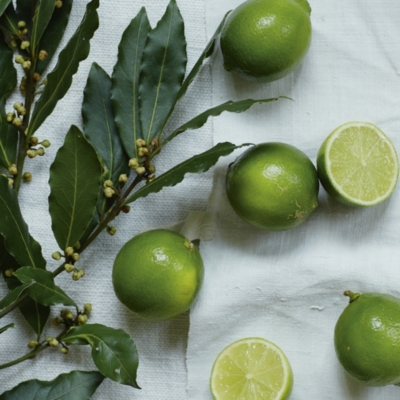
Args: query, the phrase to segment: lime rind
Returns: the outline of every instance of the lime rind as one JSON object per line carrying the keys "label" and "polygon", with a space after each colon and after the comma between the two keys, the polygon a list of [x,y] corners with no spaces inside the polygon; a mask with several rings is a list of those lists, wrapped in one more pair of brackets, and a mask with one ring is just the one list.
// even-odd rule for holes
{"label": "lime rind", "polygon": [[[222,350],[214,362],[212,369],[210,380],[210,388],[212,395],[215,400],[232,400],[245,398],[240,396],[250,388],[258,392],[263,399],[267,400],[285,400],[290,396],[293,385],[293,373],[289,362],[286,356],[280,348],[273,343],[262,338],[253,337],[241,339],[229,345]],[[263,351],[262,359],[256,359],[260,352],[260,347]],[[224,384],[223,393],[221,393],[221,379]],[[240,395],[236,397],[235,391]],[[252,353],[256,356],[252,359]],[[251,377],[248,376],[252,372]]]}
{"label": "lime rind", "polygon": [[[349,122],[340,126],[333,131],[324,142],[319,151],[317,159],[317,167],[320,180],[326,191],[340,202],[357,207],[365,207],[377,205],[388,199],[396,187],[399,175],[399,164],[397,152],[392,142],[384,132],[372,123],[366,122]],[[389,176],[376,171],[369,171],[364,175],[369,175],[370,181],[375,180],[376,185],[368,188],[366,191],[364,186],[364,192],[369,192],[370,200],[354,196],[349,193],[357,191],[356,182],[361,186],[361,182],[360,175],[363,171],[354,171],[353,176],[347,176],[347,182],[338,182],[339,174],[336,170],[336,175],[332,172],[334,168],[334,164],[332,160],[331,150],[338,138],[346,131],[352,129],[359,132],[363,128],[368,129],[376,134],[377,142],[383,143],[387,151],[384,158],[392,164],[391,169],[384,172],[391,172]],[[383,194],[372,195],[378,192],[378,186],[386,186]],[[344,150],[337,158],[343,157],[338,162],[345,162],[346,156]],[[376,160],[377,166],[380,162]],[[350,152],[354,149],[349,149],[349,154]],[[364,183],[367,181],[365,177]]]}

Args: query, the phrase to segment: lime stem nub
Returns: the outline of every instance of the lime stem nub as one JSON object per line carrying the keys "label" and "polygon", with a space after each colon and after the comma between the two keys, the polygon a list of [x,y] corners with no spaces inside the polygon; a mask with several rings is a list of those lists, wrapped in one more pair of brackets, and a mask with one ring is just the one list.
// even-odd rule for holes
{"label": "lime stem nub", "polygon": [[343,294],[346,296],[348,296],[350,300],[349,299],[349,303],[351,303],[357,299],[362,294],[358,293],[355,293],[349,290],[345,290]]}

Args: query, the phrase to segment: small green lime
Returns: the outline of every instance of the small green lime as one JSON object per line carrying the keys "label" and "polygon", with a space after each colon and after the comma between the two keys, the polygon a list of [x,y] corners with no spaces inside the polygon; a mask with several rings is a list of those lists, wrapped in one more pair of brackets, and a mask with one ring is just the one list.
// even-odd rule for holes
{"label": "small green lime", "polygon": [[336,324],[334,334],[334,342],[336,353],[340,362],[349,375],[361,382],[371,386],[381,386],[393,384],[400,384],[400,299],[388,294],[376,293],[368,293],[360,294],[348,291],[344,293],[350,297],[350,303],[340,316]]}
{"label": "small green lime", "polygon": [[230,13],[227,18],[221,33],[221,49],[223,56],[225,69],[233,72],[244,79],[257,82],[269,82],[282,78],[294,70],[300,63],[307,53],[311,43],[312,29],[310,19],[311,8],[306,0],[247,0]]}
{"label": "small green lime", "polygon": [[198,250],[190,241],[180,234],[168,230],[158,229],[141,233],[130,240],[121,248],[114,262],[112,277],[115,292],[119,300],[132,311],[142,318],[155,321],[168,319],[178,316],[189,309],[202,285],[204,271],[203,262]]}
{"label": "small green lime", "polygon": [[226,190],[229,201],[236,213],[244,220],[257,228],[275,231],[290,229],[302,223],[318,205],[318,199],[319,183],[316,170],[310,159],[301,151],[293,146],[284,143],[274,142],[269,142],[256,145],[250,148],[243,153],[229,166],[226,178]]}

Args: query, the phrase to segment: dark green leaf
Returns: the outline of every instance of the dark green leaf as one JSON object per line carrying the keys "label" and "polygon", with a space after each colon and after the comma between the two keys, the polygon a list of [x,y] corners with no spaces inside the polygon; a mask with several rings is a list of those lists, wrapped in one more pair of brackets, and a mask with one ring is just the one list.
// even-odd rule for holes
{"label": "dark green leaf", "polygon": [[8,292],[8,293],[0,302],[0,310],[1,310],[11,305],[17,301],[21,294],[31,286],[35,282],[31,281],[28,281],[18,286],[12,290]]}
{"label": "dark green leaf", "polygon": [[60,99],[63,98],[71,85],[73,76],[77,71],[81,61],[87,58],[90,50],[90,40],[93,36],[99,24],[97,9],[99,5],[99,0],[92,0],[87,6],[85,15],[79,27],[66,46],[60,53],[56,67],[47,77],[47,83],[40,98],[35,104],[31,122],[28,128],[28,136],[30,138],[52,112]]}
{"label": "dark green leaf", "polygon": [[49,271],[27,267],[21,267],[13,274],[24,284],[31,282],[34,282],[28,289],[30,297],[38,303],[47,306],[59,304],[62,304],[66,306],[76,306],[76,303],[65,294],[62,289],[55,285],[53,274]]}
{"label": "dark green leaf", "polygon": [[138,365],[138,356],[136,347],[132,339],[127,333],[120,329],[115,329],[99,324],[87,324],[81,326],[73,327],[64,335],[62,340],[65,342],[80,345],[84,345],[89,344],[92,348],[92,357],[95,364],[101,373],[114,381],[134,387],[139,388],[136,382],[136,378]]}
{"label": "dark green leaf", "polygon": [[32,299],[27,297],[19,307],[22,314],[31,327],[38,336],[40,336],[47,321],[50,314],[50,307],[41,305]]}
{"label": "dark green leaf", "polygon": [[18,142],[18,134],[16,128],[11,124],[6,121],[6,116],[4,102],[0,100],[0,165],[7,169],[10,164],[15,164],[16,162]]}
{"label": "dark green leaf", "polygon": [[0,334],[4,332],[10,328],[15,328],[15,324],[13,323],[11,323],[1,328],[0,329]]}
{"label": "dark green leaf", "polygon": [[28,227],[23,218],[20,209],[16,192],[8,186],[8,180],[4,177],[0,175],[0,208],[2,211],[0,214],[0,233],[4,238],[6,247],[8,251],[17,261],[21,265],[28,266],[45,269],[46,262],[42,255],[40,246],[29,234]]}
{"label": "dark green leaf", "polygon": [[29,0],[17,0],[16,3],[17,4],[16,11],[19,20],[22,20],[26,22],[29,32],[31,29],[31,22],[34,14],[35,6],[35,1]]}
{"label": "dark green leaf", "polygon": [[49,182],[51,189],[49,200],[49,209],[52,220],[52,229],[58,244],[62,250],[69,246],[73,246],[81,237],[92,218],[96,208],[99,191],[101,172],[101,166],[94,150],[77,127],[72,126],[66,136],[64,144],[58,151],[50,170],[50,178]]}
{"label": "dark green leaf", "polygon": [[10,4],[11,0],[0,0],[0,16],[2,15],[8,6]]}
{"label": "dark green leaf", "polygon": [[137,157],[137,149],[135,143],[138,138],[143,138],[141,131],[139,112],[138,99],[139,76],[143,50],[145,45],[148,34],[151,29],[147,16],[145,8],[142,8],[138,14],[131,22],[124,32],[119,46],[118,57],[112,76],[112,102],[115,114],[115,119],[125,149],[130,158]]}
{"label": "dark green leaf", "polygon": [[36,7],[35,12],[33,19],[31,34],[31,49],[34,55],[38,55],[38,46],[44,32],[53,14],[55,7],[55,0],[38,0]]}
{"label": "dark green leaf", "polygon": [[140,73],[139,98],[139,103],[141,127],[143,139],[147,142],[160,135],[168,117],[182,83],[185,73],[187,59],[186,52],[186,43],[184,33],[184,22],[177,6],[175,0],[171,0],[164,15],[155,28],[148,35],[147,41],[144,49]]}
{"label": "dark green leaf", "polygon": [[138,190],[123,203],[128,204],[142,197],[146,197],[147,195],[161,191],[165,187],[170,186],[174,186],[182,181],[186,173],[201,173],[206,171],[216,163],[220,157],[228,155],[236,149],[246,145],[244,144],[238,146],[228,142],[218,144],[212,148],[181,163],[165,173],[161,175],[143,187]]}
{"label": "dark green leaf", "polygon": [[277,101],[279,98],[272,98],[268,99],[264,99],[256,100],[250,99],[238,101],[229,101],[207,110],[192,119],[171,133],[166,139],[163,143],[163,145],[171,140],[176,136],[184,131],[193,129],[197,129],[203,126],[207,121],[209,117],[213,117],[218,116],[225,111],[239,113],[243,112],[247,110],[255,104],[267,103]]}
{"label": "dark green leaf", "polygon": [[122,173],[129,174],[128,158],[120,141],[117,128],[115,124],[110,98],[111,94],[111,79],[103,69],[97,64],[93,62],[89,75],[86,87],[85,87],[82,111],[84,127],[84,134],[95,150],[103,162],[103,166],[106,171],[102,178],[112,180],[115,185],[118,184],[118,178]]}
{"label": "dark green leaf", "polygon": [[16,35],[19,33],[18,24],[19,19],[18,18],[14,9],[13,3],[10,3],[6,10],[0,18],[0,27],[13,34]]}
{"label": "dark green leaf", "polygon": [[71,12],[73,0],[63,0],[63,4],[61,8],[56,8],[53,13],[52,17],[48,24],[46,29],[41,38],[38,50],[45,50],[49,55],[45,60],[37,61],[35,70],[38,74],[42,75],[55,53],[62,39],[69,20],[69,17]]}
{"label": "dark green leaf", "polygon": [[[46,307],[36,303],[33,299],[28,298],[19,305],[19,309],[21,313],[35,332],[40,335],[49,315],[50,311],[49,307]],[[0,235],[0,266],[7,285],[10,291],[17,289],[15,293],[19,296],[27,287],[21,288],[23,289],[18,295],[18,287],[22,284],[20,282],[14,275],[10,277],[4,275],[4,272],[8,269],[12,269],[15,271],[20,268],[20,266],[15,259],[8,252],[5,247],[4,238]],[[33,248],[40,245],[33,241]]]}
{"label": "dark green leaf", "polygon": [[199,72],[204,61],[207,58],[211,55],[214,49],[216,41],[221,31],[224,24],[226,18],[228,14],[226,14],[222,21],[207,45],[205,49],[192,69],[185,79],[178,93],[177,98],[177,102],[183,97],[187,90],[189,86]]}
{"label": "dark green leaf", "polygon": [[13,91],[16,86],[17,82],[17,73],[14,67],[13,58],[13,53],[11,49],[7,45],[4,40],[0,40],[0,103]]}
{"label": "dark green leaf", "polygon": [[72,372],[60,375],[51,381],[30,380],[22,383],[10,390],[5,392],[0,396],[0,400],[54,400],[58,399],[67,400],[89,400],[105,377],[97,371],[72,371]]}

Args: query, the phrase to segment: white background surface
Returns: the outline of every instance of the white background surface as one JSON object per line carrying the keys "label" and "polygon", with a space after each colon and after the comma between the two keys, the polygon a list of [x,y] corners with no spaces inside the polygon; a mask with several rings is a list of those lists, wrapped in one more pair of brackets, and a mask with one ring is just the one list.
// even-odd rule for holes
{"label": "white background surface", "polygon": [[[213,360],[222,348],[234,340],[247,336],[262,336],[275,342],[285,351],[293,367],[295,379],[292,400],[317,399],[399,399],[398,387],[375,389],[362,387],[346,377],[335,357],[332,343],[334,323],[347,303],[341,292],[348,288],[358,291],[383,291],[400,296],[397,287],[399,255],[399,216],[400,196],[398,188],[389,201],[372,209],[354,210],[330,201],[321,188],[319,207],[303,225],[291,231],[278,233],[264,233],[247,226],[237,218],[229,207],[223,188],[223,180],[226,166],[239,152],[219,162],[215,171],[214,186],[207,210],[216,213],[217,230],[213,241],[203,242],[201,247],[206,269],[203,289],[190,315],[190,333],[188,314],[164,323],[147,323],[136,319],[117,302],[111,287],[111,268],[116,253],[125,241],[144,229],[176,222],[187,217],[190,211],[205,209],[213,181],[212,173],[187,177],[181,185],[137,202],[136,210],[117,222],[118,234],[111,238],[104,233],[84,255],[82,261],[87,277],[74,284],[68,275],[57,281],[78,303],[92,302],[94,307],[91,321],[125,329],[134,339],[139,351],[140,364],[138,374],[139,391],[106,380],[93,398],[101,400],[118,399],[211,399],[208,389],[208,378]],[[281,141],[297,146],[314,161],[320,144],[333,129],[346,121],[363,120],[373,122],[391,137],[398,151],[400,147],[399,127],[400,57],[398,42],[400,35],[400,4],[395,0],[377,2],[372,0],[335,1],[320,0],[312,2],[313,41],[306,59],[295,73],[277,82],[260,86],[241,82],[223,70],[221,56],[218,49],[190,90],[188,100],[181,104],[175,120],[181,123],[205,109],[230,99],[265,98],[283,95],[294,99],[255,107],[242,115],[223,114],[198,131],[185,133],[174,143],[186,149],[180,155],[167,148],[157,166],[160,171],[221,141],[246,142]],[[26,168],[33,172],[34,181],[21,190],[21,205],[32,234],[41,244],[50,269],[58,265],[49,257],[57,247],[51,235],[47,206],[48,188],[48,168],[71,122],[81,126],[80,108],[83,90],[91,63],[95,60],[110,74],[116,61],[117,46],[123,31],[142,5],[146,6],[153,27],[165,10],[168,1],[155,0],[134,1],[102,2],[100,9],[100,27],[93,40],[91,55],[81,66],[70,91],[38,133],[40,139],[48,138],[53,144],[46,157],[27,162]],[[89,348],[79,347],[65,357],[55,350],[0,373],[0,392],[11,388],[21,381],[33,378],[52,379],[60,373],[75,369],[94,369]],[[238,0],[200,0],[195,2],[178,1],[186,26],[190,67],[194,63],[225,13],[239,4]],[[30,339],[24,322],[15,312],[9,320],[17,323],[17,330],[0,336],[1,360],[12,359],[26,351],[25,344]],[[76,2],[66,37],[70,37],[83,14],[86,2]],[[6,292],[1,282],[0,293]]]}

